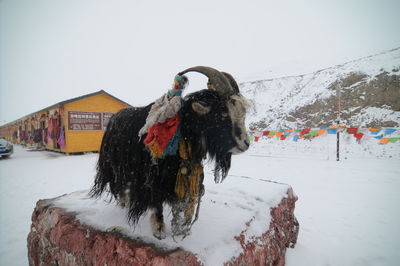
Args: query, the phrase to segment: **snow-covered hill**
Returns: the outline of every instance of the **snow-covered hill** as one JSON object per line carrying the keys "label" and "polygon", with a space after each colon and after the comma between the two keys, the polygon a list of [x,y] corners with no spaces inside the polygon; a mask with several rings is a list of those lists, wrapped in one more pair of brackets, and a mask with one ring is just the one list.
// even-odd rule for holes
{"label": "snow-covered hill", "polygon": [[361,127],[367,126],[376,127],[400,127],[400,47],[383,53],[348,62],[344,64],[321,70],[308,74],[240,83],[241,92],[252,101],[253,105],[248,121],[251,129],[277,129],[315,127],[333,124],[337,119],[338,102],[337,94],[340,89],[341,123],[347,125]]}

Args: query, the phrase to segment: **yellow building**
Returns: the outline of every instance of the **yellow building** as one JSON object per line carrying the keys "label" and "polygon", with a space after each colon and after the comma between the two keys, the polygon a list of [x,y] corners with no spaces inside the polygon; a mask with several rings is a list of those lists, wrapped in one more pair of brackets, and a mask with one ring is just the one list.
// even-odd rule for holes
{"label": "yellow building", "polygon": [[124,108],[131,107],[127,103],[109,94],[103,90],[97,92],[60,102],[0,127],[0,137],[6,138],[10,141],[28,146],[33,146],[50,150],[62,152],[66,154],[95,151],[99,151],[104,131],[111,116],[115,113]]}

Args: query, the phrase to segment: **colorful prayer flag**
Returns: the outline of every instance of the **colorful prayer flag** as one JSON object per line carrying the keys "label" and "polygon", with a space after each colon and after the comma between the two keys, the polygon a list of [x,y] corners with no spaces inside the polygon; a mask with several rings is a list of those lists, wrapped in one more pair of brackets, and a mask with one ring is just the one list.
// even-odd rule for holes
{"label": "colorful prayer flag", "polygon": [[337,132],[337,128],[329,128],[328,130],[328,134],[336,134]]}
{"label": "colorful prayer flag", "polygon": [[348,128],[347,131],[348,134],[356,134],[358,130],[358,128]]}
{"label": "colorful prayer flag", "polygon": [[320,136],[324,134],[327,130],[326,128],[324,129],[322,129],[318,130],[318,136]]}
{"label": "colorful prayer flag", "polygon": [[389,142],[389,138],[382,138],[379,143],[380,144],[387,144]]}
{"label": "colorful prayer flag", "polygon": [[309,133],[311,129],[309,128],[305,128],[307,129],[302,129],[300,133],[300,135],[304,135]]}
{"label": "colorful prayer flag", "polygon": [[313,136],[317,136],[318,135],[318,131],[316,130],[312,130],[307,134]]}
{"label": "colorful prayer flag", "polygon": [[387,135],[389,135],[395,132],[396,130],[397,129],[388,128],[386,129],[385,130],[384,134]]}
{"label": "colorful prayer flag", "polygon": [[369,130],[372,135],[377,135],[380,131],[381,133],[381,129],[376,129],[378,130],[370,128]]}
{"label": "colorful prayer flag", "polygon": [[[396,128],[360,128],[345,126],[334,125],[332,126],[322,126],[318,128],[290,129],[283,129],[275,131],[266,130],[260,131],[252,130],[248,131],[250,140],[258,142],[264,135],[270,138],[277,137],[281,140],[285,140],[293,136],[293,141],[296,142],[300,139],[306,138],[310,139],[327,134],[337,134],[339,131],[348,133],[353,135],[358,141],[363,140],[374,138],[378,140],[380,144],[394,143],[400,140],[400,130]],[[49,123],[50,130],[55,127]],[[392,138],[384,137],[390,134]],[[61,138],[59,141],[62,142]],[[393,136],[391,134],[395,133]]]}
{"label": "colorful prayer flag", "polygon": [[354,134],[354,136],[357,140],[361,140],[361,138],[365,135],[362,133],[358,133]]}
{"label": "colorful prayer flag", "polygon": [[257,132],[259,131],[255,132],[254,136],[259,138],[263,136],[263,133],[261,132]]}
{"label": "colorful prayer flag", "polygon": [[284,131],[284,136],[286,137],[290,135],[292,132],[290,132],[286,131],[285,133]]}

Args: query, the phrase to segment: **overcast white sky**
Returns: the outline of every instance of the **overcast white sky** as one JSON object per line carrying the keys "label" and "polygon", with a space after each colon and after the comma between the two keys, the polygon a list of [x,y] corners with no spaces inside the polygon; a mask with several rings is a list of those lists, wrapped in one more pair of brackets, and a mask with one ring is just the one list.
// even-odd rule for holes
{"label": "overcast white sky", "polygon": [[[207,65],[230,73],[240,81],[272,77],[285,74],[301,74],[395,48],[400,46],[400,1],[396,0],[303,0],[262,0],[258,1],[210,0],[195,1],[131,0],[0,0],[0,125],[9,122],[58,102],[103,89],[115,96],[133,105],[144,105],[156,99],[169,88],[176,73],[188,67],[199,65]],[[189,91],[201,88],[196,86],[200,83],[205,86],[206,79],[192,73],[189,78],[192,82]]]}

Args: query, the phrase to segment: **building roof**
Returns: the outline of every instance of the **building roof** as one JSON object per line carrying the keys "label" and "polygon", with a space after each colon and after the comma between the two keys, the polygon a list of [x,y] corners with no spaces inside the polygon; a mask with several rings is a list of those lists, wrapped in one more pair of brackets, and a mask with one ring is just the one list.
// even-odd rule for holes
{"label": "building roof", "polygon": [[126,105],[130,107],[132,107],[131,105],[112,95],[103,90],[99,90],[99,91],[92,93],[84,95],[70,99],[62,101],[42,109],[22,117],[11,122],[5,124],[0,126],[4,126],[26,118],[32,115],[55,107],[60,106],[73,102],[83,99],[101,94],[104,94]]}
{"label": "building roof", "polygon": [[60,102],[48,107],[33,113],[33,114],[39,112],[49,109],[54,107],[64,105],[73,102],[83,99],[101,94],[104,94],[126,105],[130,107],[132,107],[131,105],[110,94],[103,90],[99,90],[99,91],[81,96],[77,97],[67,100]]}

